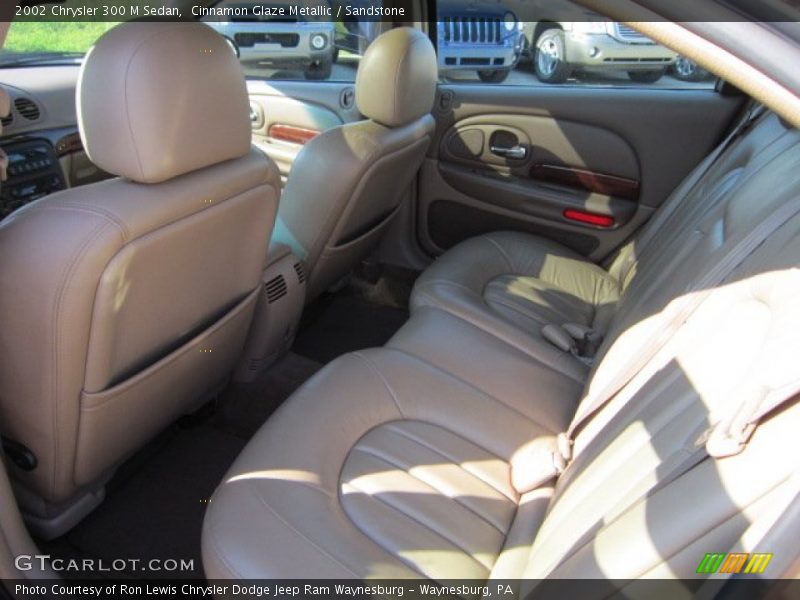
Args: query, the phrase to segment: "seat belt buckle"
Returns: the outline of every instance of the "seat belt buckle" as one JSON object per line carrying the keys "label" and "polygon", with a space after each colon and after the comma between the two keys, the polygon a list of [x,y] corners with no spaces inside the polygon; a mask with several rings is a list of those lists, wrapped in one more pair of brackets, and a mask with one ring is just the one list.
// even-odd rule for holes
{"label": "seat belt buckle", "polygon": [[561,326],[553,324],[547,324],[541,328],[541,333],[544,338],[558,349],[566,353],[577,353],[577,345],[575,339]]}
{"label": "seat belt buckle", "polygon": [[576,342],[577,349],[580,357],[587,359],[593,359],[603,340],[603,336],[592,329],[584,325],[573,323],[565,323],[562,327]]}
{"label": "seat belt buckle", "polygon": [[712,427],[705,432],[698,441],[698,446],[704,444],[708,455],[714,458],[723,458],[739,454],[745,447],[756,426],[751,423],[737,430],[733,430],[720,424]]}
{"label": "seat belt buckle", "polygon": [[[593,363],[593,356],[599,343],[595,343],[597,334],[591,330],[583,326],[572,324],[567,324],[563,326],[553,324],[549,324],[541,327],[541,333],[544,338],[553,345],[560,350],[571,355],[576,359],[588,366],[591,367]],[[580,332],[570,326],[582,328]],[[602,336],[598,339],[602,340]]]}
{"label": "seat belt buckle", "polygon": [[562,433],[556,439],[556,448],[552,450],[540,448],[533,451],[529,459],[512,468],[511,478],[513,486],[518,493],[523,494],[534,490],[555,479],[563,473],[568,463],[568,459],[562,453],[560,449],[562,442],[558,441],[560,436],[567,437]]}
{"label": "seat belt buckle", "polygon": [[560,456],[564,465],[572,459],[572,445],[573,443],[566,433],[563,432],[558,434],[556,441],[558,453]]}

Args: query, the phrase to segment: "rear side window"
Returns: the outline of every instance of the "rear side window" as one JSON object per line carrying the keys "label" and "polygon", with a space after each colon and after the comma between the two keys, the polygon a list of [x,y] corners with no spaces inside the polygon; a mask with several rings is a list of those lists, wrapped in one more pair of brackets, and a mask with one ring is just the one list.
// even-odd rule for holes
{"label": "rear side window", "polygon": [[437,0],[436,34],[440,76],[443,81],[453,83],[530,86],[575,84],[625,87],[714,88],[714,77],[694,63],[621,23],[614,22],[565,0],[521,2],[478,0],[469,2]]}

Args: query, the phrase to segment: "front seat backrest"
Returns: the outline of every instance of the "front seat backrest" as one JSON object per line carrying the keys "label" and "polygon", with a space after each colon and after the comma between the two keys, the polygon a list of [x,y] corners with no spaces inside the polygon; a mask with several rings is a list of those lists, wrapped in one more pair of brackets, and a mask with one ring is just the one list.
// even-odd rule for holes
{"label": "front seat backrest", "polygon": [[355,87],[356,106],[366,120],[329,129],[311,140],[300,153],[295,161],[284,192],[273,239],[288,245],[305,261],[309,276],[307,299],[312,299],[345,275],[376,242],[392,218],[421,164],[433,134],[435,123],[431,114],[438,75],[435,52],[429,39],[420,31],[409,28],[397,28],[380,35],[368,48],[359,65]]}
{"label": "front seat backrest", "polygon": [[[242,348],[250,324],[268,240],[275,218],[280,187],[279,171],[265,155],[251,147],[248,96],[241,68],[224,39],[202,23],[137,22],[118,26],[101,38],[85,58],[76,97],[83,145],[95,165],[120,177],[50,195],[10,215],[0,226],[0,313],[4,318],[0,332],[0,417],[4,436],[30,449],[39,464],[31,470],[12,469],[28,517],[50,520],[66,511],[86,512],[87,496],[125,458],[171,421],[207,400],[225,381]],[[40,522],[46,536],[55,533]]]}

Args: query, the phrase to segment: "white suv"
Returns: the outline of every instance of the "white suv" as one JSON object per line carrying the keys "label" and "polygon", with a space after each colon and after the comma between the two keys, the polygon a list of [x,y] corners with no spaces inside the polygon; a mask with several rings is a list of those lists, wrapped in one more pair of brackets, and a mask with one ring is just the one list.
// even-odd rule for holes
{"label": "white suv", "polygon": [[676,53],[658,44],[626,25],[604,20],[577,22],[525,22],[524,30],[537,76],[541,81],[549,83],[563,83],[575,70],[608,71],[625,71],[634,82],[651,83],[660,79],[679,57]]}

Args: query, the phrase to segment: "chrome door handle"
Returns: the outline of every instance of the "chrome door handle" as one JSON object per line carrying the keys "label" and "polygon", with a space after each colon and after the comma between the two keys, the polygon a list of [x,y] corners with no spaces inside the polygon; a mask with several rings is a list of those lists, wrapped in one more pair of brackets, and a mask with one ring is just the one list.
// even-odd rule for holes
{"label": "chrome door handle", "polygon": [[527,155],[527,150],[526,146],[516,145],[512,147],[491,146],[490,149],[493,154],[503,157],[516,160],[526,159]]}

